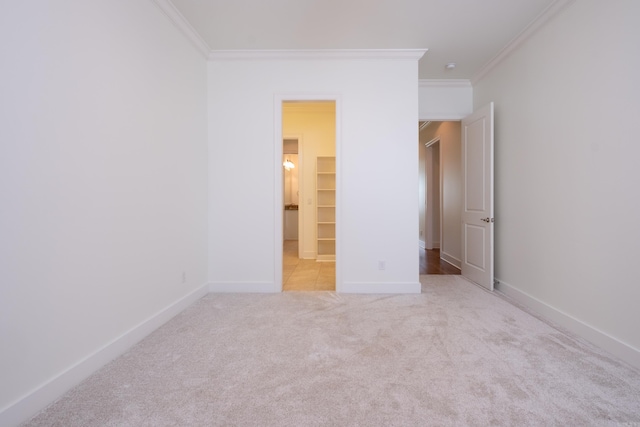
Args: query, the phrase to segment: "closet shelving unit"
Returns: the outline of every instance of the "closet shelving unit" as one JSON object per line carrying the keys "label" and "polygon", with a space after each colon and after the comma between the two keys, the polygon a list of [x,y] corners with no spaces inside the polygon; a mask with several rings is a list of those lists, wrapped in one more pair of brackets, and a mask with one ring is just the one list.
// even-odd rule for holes
{"label": "closet shelving unit", "polygon": [[335,261],[335,239],[336,235],[335,230],[336,184],[336,162],[335,157],[323,156],[317,157],[316,178],[317,205],[316,220],[317,244],[317,261]]}

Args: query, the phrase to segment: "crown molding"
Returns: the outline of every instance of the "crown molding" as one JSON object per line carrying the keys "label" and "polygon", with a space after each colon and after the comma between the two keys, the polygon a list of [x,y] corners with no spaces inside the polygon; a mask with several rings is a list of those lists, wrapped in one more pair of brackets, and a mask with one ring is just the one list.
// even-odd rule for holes
{"label": "crown molding", "polygon": [[534,34],[542,28],[545,24],[571,4],[576,0],[555,0],[530,23],[510,42],[502,49],[486,64],[476,73],[471,77],[471,82],[474,86],[478,82],[502,62],[515,50]]}
{"label": "crown molding", "polygon": [[432,88],[471,88],[471,81],[467,79],[419,79],[419,87]]}
{"label": "crown molding", "polygon": [[151,0],[174,24],[187,38],[194,46],[206,59],[211,51],[211,49],[200,35],[191,25],[188,21],[179,11],[172,2],[171,0]]}
{"label": "crown molding", "polygon": [[[430,121],[419,121],[419,132],[420,132],[425,129],[434,122]],[[429,144],[428,142],[427,144]]]}
{"label": "crown molding", "polygon": [[209,54],[209,59],[213,61],[246,60],[307,60],[311,59],[328,60],[360,59],[369,60],[418,60],[426,53],[428,49],[346,49],[324,50],[213,50]]}

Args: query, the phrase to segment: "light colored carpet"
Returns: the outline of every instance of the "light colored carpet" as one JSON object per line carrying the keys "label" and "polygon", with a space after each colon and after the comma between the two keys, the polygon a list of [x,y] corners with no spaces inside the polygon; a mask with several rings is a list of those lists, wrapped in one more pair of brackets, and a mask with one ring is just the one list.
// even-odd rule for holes
{"label": "light colored carpet", "polygon": [[31,420],[28,426],[208,426],[213,425],[262,426],[388,426],[437,425],[584,426],[640,423],[640,373],[583,341],[555,329],[500,298],[456,276],[422,276],[422,295],[342,295],[331,292],[266,294],[208,294],[121,357],[112,362]]}

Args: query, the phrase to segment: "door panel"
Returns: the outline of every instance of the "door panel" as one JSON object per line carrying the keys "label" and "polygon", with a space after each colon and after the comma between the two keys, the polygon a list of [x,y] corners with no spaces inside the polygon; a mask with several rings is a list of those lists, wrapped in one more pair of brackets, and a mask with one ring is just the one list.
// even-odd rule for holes
{"label": "door panel", "polygon": [[481,212],[485,210],[485,163],[484,165],[485,140],[483,136],[484,132],[485,123],[483,119],[471,122],[468,126],[463,125],[463,129],[467,134],[467,143],[465,144],[466,152],[462,159],[465,160],[466,169],[465,182],[467,191],[464,192],[464,206],[467,211]]}
{"label": "door panel", "polygon": [[[470,247],[468,248],[484,247],[486,238],[486,235],[484,227],[479,227],[465,223],[466,230],[464,234],[463,234],[467,240],[465,248]],[[484,255],[484,251],[469,251],[466,256],[466,260],[469,265],[480,269],[486,269],[486,263]]]}
{"label": "door panel", "polygon": [[463,255],[462,266],[462,275],[476,283],[493,291],[494,268],[493,253],[493,226],[494,222],[493,211],[493,102],[462,120],[463,203],[462,222]]}

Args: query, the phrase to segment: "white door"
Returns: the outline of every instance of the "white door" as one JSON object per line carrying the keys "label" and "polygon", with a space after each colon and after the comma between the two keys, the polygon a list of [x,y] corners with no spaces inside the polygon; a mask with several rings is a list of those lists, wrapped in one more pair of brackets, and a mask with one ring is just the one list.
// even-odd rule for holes
{"label": "white door", "polygon": [[462,167],[463,173],[462,240],[463,247],[462,262],[462,275],[474,282],[493,291],[494,269],[493,250],[494,246],[493,187],[493,139],[494,135],[493,126],[493,102],[462,120]]}

